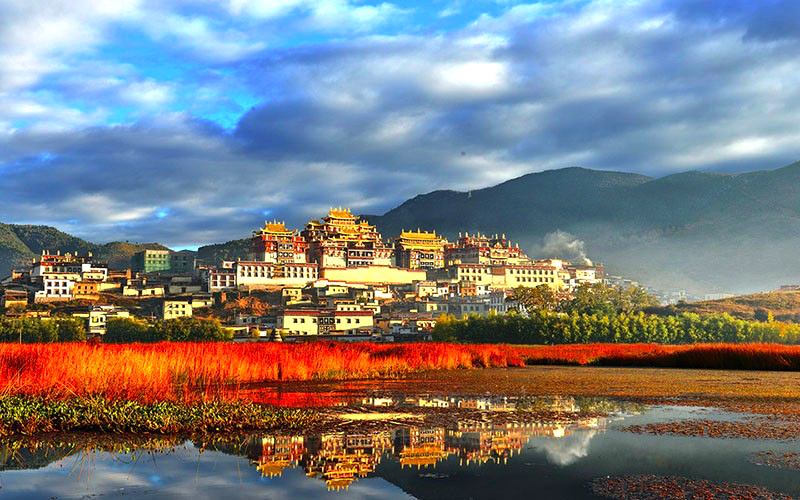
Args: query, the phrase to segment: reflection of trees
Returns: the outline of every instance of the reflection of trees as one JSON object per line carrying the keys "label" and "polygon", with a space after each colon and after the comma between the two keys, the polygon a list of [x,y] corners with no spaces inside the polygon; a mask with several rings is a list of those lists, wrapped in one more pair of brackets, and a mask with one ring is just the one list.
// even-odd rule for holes
{"label": "reflection of trees", "polygon": [[[375,426],[373,430],[344,431],[301,434],[271,434],[257,437],[241,435],[195,441],[194,445],[199,451],[212,450],[249,459],[263,477],[278,477],[287,469],[300,468],[311,478],[325,481],[329,489],[348,488],[352,482],[373,472],[383,459],[389,457],[403,467],[432,468],[450,458],[456,458],[461,465],[505,462],[519,452],[533,437],[548,437],[538,443],[552,463],[566,465],[586,455],[592,435],[605,428],[605,419],[594,415],[621,412],[632,413],[642,410],[640,406],[594,398],[557,397],[553,398],[455,397],[426,396],[400,400],[400,404],[459,409],[442,415],[462,415],[466,420],[446,420],[435,425]],[[6,468],[36,468],[61,460],[69,460],[83,468],[91,465],[92,457],[98,452],[125,455],[113,458],[135,461],[140,457],[162,453],[173,453],[185,440],[181,437],[151,437],[87,434],[63,436],[59,439],[30,437],[0,445],[0,459]],[[398,403],[387,398],[373,398],[376,405],[389,406]]]}

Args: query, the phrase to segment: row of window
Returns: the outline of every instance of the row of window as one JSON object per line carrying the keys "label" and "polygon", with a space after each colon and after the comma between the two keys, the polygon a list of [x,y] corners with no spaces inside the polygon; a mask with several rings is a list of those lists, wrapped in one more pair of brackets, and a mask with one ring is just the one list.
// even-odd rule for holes
{"label": "row of window", "polygon": [[523,282],[546,283],[554,283],[556,279],[552,278],[542,277],[517,277],[516,280],[518,282]]}
{"label": "row of window", "polygon": [[[349,324],[355,323],[356,324],[360,324],[360,318],[346,318],[346,323]],[[294,317],[292,322],[295,324],[300,323],[306,323],[305,318],[300,318]],[[345,323],[343,318],[336,318],[336,323],[338,324]],[[311,317],[309,323],[317,323],[317,318]]]}

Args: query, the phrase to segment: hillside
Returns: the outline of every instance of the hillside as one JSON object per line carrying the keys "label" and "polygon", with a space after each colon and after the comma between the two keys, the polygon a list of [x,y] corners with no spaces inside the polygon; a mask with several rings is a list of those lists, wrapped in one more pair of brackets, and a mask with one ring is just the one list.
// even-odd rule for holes
{"label": "hillside", "polygon": [[157,243],[145,243],[113,242],[102,244],[95,244],[73,236],[48,226],[4,224],[0,223],[0,277],[5,277],[15,268],[23,268],[29,265],[32,259],[41,254],[42,250],[46,250],[50,252],[72,253],[77,252],[84,254],[91,251],[96,260],[106,262],[113,269],[129,268],[131,256],[137,252],[147,248],[155,248],[166,249],[166,247]]}
{"label": "hillside", "polygon": [[781,321],[800,322],[800,291],[776,291],[731,297],[723,299],[690,303],[682,303],[675,306],[657,308],[651,311],[661,314],[681,313],[686,312],[705,314],[726,313],[743,320],[753,320],[758,315],[772,314],[775,319]]}
{"label": "hillside", "polygon": [[197,258],[210,265],[218,265],[223,261],[247,260],[248,256],[248,251],[250,247],[250,239],[242,239],[240,240],[234,240],[223,243],[202,246],[198,248]]}
{"label": "hillside", "polygon": [[520,243],[534,257],[564,255],[577,260],[583,247],[589,256],[606,264],[611,274],[623,274],[662,289],[679,288],[694,294],[717,292],[748,293],[800,281],[800,260],[795,257],[800,240],[800,162],[780,169],[732,175],[697,172],[688,172],[655,179],[633,174],[572,168],[529,174],[492,187],[469,192],[437,191],[416,197],[381,216],[365,216],[386,235],[397,234],[403,228],[434,228],[452,239],[461,231],[503,232]]}

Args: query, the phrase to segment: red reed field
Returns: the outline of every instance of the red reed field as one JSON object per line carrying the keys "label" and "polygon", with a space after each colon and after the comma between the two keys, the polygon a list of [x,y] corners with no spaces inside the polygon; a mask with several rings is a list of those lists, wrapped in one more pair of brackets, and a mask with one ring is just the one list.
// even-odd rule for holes
{"label": "red reed field", "polygon": [[397,345],[312,343],[306,344],[290,344],[173,343],[166,342],[154,344],[120,344],[94,345],[78,343],[64,344],[0,344],[0,391],[7,395],[78,396],[97,394],[110,399],[127,399],[147,402],[182,399],[192,396],[214,397],[244,384],[273,381],[297,381],[317,379],[339,379],[393,377],[424,370],[519,366],[524,364],[515,349],[500,345],[409,344]]}
{"label": "red reed field", "polygon": [[236,394],[236,389],[249,384],[262,382],[397,377],[419,371],[521,366],[527,364],[588,365],[773,370],[800,370],[800,346],[761,344],[712,344],[669,346],[649,344],[597,344],[550,346],[473,345],[436,343],[387,345],[367,344],[346,344],[318,342],[307,344],[289,344],[173,343],[94,345],[82,343],[60,344],[0,344],[0,395],[63,397],[97,395],[110,399],[146,402],[209,399]]}

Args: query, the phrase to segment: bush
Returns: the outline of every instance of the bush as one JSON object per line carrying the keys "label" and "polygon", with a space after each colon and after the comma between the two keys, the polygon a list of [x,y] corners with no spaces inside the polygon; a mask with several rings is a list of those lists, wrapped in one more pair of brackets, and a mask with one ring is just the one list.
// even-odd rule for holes
{"label": "bush", "polygon": [[108,343],[156,342],[167,341],[184,342],[207,341],[226,341],[232,338],[230,331],[223,328],[217,319],[207,320],[195,318],[181,318],[156,322],[151,324],[135,318],[115,318],[108,321],[107,332],[102,341]]}
{"label": "bush", "polygon": [[672,344],[711,343],[739,343],[752,342],[796,344],[800,341],[800,325],[783,323],[774,321],[762,322],[738,320],[726,314],[718,314],[703,316],[691,313],[685,313],[674,316],[647,315],[643,313],[629,314],[602,314],[560,313],[543,310],[535,310],[526,316],[510,313],[506,315],[472,316],[462,319],[447,316],[439,317],[434,332],[434,338],[439,341],[454,341],[476,343],[491,343],[538,344],[547,345],[577,343],[649,343]]}

